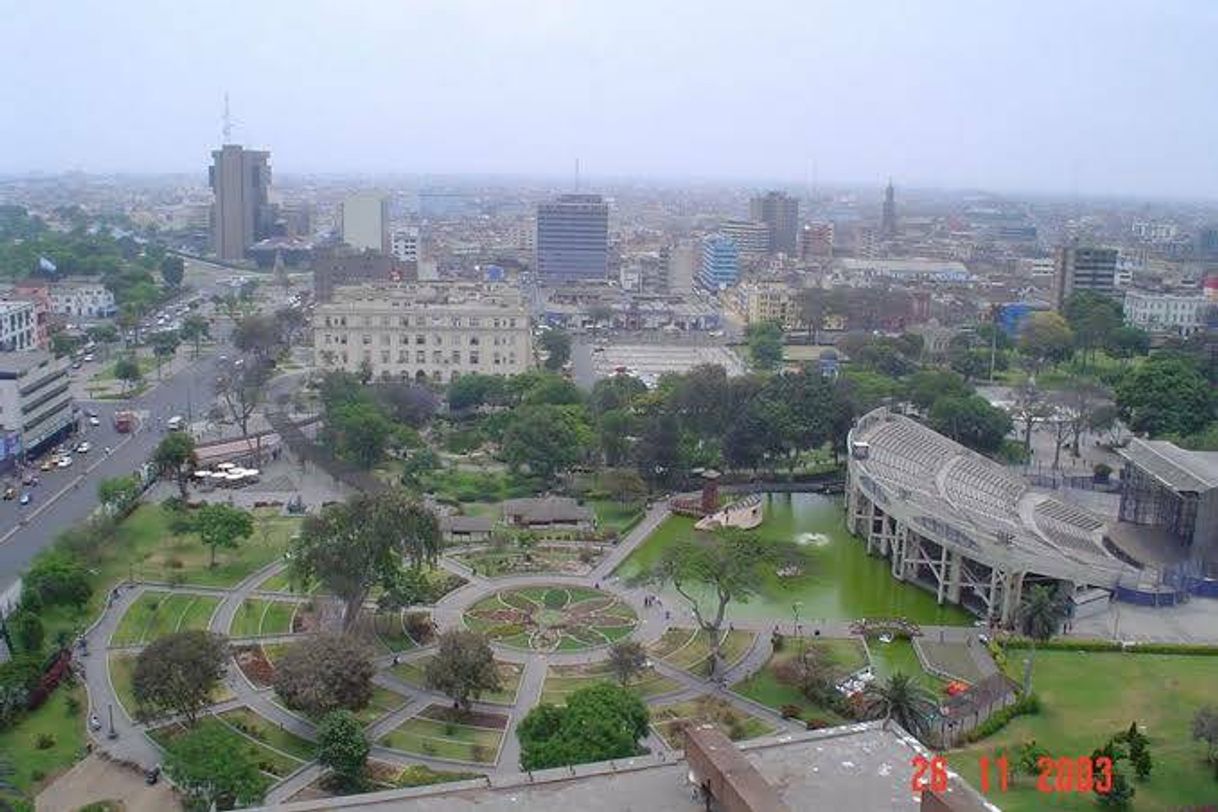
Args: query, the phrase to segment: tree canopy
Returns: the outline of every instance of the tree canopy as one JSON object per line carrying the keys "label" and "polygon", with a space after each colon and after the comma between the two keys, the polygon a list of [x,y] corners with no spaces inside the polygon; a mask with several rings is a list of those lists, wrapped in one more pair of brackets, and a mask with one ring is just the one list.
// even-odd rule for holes
{"label": "tree canopy", "polygon": [[233,549],[237,547],[240,540],[249,538],[253,532],[253,521],[250,512],[222,503],[209,503],[199,508],[195,513],[192,524],[203,543],[210,548],[210,567],[214,567],[217,548]]}
{"label": "tree canopy", "polygon": [[205,809],[228,809],[255,805],[261,801],[266,781],[248,750],[232,747],[232,731],[217,720],[209,720],[191,731],[170,740],[166,747],[165,770],[176,786]]}
{"label": "tree canopy", "polygon": [[368,649],[361,641],[349,635],[319,634],[291,646],[276,664],[273,682],[276,693],[289,707],[318,718],[336,710],[360,711],[367,706],[372,697],[375,669]]}
{"label": "tree canopy", "polygon": [[493,692],[499,690],[501,680],[495,664],[493,652],[482,635],[467,630],[451,630],[440,635],[436,654],[428,661],[425,671],[425,678],[428,689],[439,691],[450,697],[461,707],[468,710],[472,699],[479,699],[484,692]]}
{"label": "tree canopy", "polygon": [[1214,417],[1214,398],[1212,390],[1205,378],[1191,362],[1177,357],[1155,355],[1126,372],[1116,386],[1116,401],[1121,417],[1133,431],[1154,436],[1191,434],[1204,428]]}
{"label": "tree canopy", "polygon": [[367,759],[371,747],[363,731],[363,726],[356,717],[346,710],[337,710],[327,714],[318,725],[317,754],[319,764],[329,769],[345,789],[356,790],[363,786]]}
{"label": "tree canopy", "polygon": [[781,363],[783,355],[783,329],[780,323],[773,321],[765,321],[756,324],[752,324],[746,329],[745,338],[751,360],[755,368],[763,371],[776,369]]}
{"label": "tree canopy", "polygon": [[193,630],[168,634],[154,641],[137,655],[132,685],[140,716],[146,719],[171,714],[181,715],[192,726],[200,711],[212,702],[212,695],[226,671],[228,658],[228,641],[222,636],[208,631]]}
{"label": "tree canopy", "polygon": [[930,412],[928,422],[935,430],[975,450],[983,452],[995,452],[1001,447],[1006,436],[1013,428],[1011,417],[1006,411],[995,407],[978,394],[965,397],[945,397],[936,401]]}
{"label": "tree canopy", "polygon": [[176,431],[166,434],[153,452],[152,462],[160,475],[173,477],[178,485],[180,496],[184,501],[188,496],[187,488],[190,476],[197,463],[194,438],[187,431]]}
{"label": "tree canopy", "polygon": [[521,769],[532,770],[629,757],[640,753],[639,741],[647,735],[649,719],[647,707],[632,691],[603,682],[579,689],[568,696],[565,707],[560,708],[544,703],[532,709],[518,725],[517,734],[521,744]]}
{"label": "tree canopy", "polygon": [[539,340],[540,346],[546,353],[544,365],[547,370],[556,371],[561,370],[571,358],[571,339],[569,334],[562,330],[556,329],[551,329],[543,332]]}

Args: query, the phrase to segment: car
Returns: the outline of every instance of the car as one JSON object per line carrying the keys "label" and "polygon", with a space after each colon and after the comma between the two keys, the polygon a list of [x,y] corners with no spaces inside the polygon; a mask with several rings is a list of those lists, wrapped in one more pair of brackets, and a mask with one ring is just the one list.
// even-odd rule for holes
{"label": "car", "polygon": [[43,461],[39,467],[41,471],[50,471],[54,466],[54,462],[49,459]]}
{"label": "car", "polygon": [[67,468],[71,466],[73,462],[73,458],[70,456],[65,456],[60,458],[57,464],[57,468]]}
{"label": "car", "polygon": [[22,493],[20,497],[19,504],[23,506],[30,504],[31,499],[31,495],[28,493]]}
{"label": "car", "polygon": [[73,369],[80,369],[82,366],[82,362],[78,360],[79,361],[74,361],[71,365],[72,370]]}
{"label": "car", "polygon": [[7,501],[16,498],[16,492],[15,488],[10,486],[6,488],[3,494],[3,499]]}
{"label": "car", "polygon": [[88,419],[89,425],[95,427],[101,425],[100,419],[96,416],[90,416]]}
{"label": "car", "polygon": [[145,783],[148,785],[154,785],[158,783],[161,771],[161,766],[158,764],[145,772]]}
{"label": "car", "polygon": [[83,361],[87,362],[91,362],[95,360],[94,354],[88,353],[83,356]]}
{"label": "car", "polygon": [[75,449],[76,453],[81,454],[88,453],[91,449],[91,444],[87,441],[79,444]]}
{"label": "car", "polygon": [[99,413],[96,409],[90,408],[86,410],[86,416],[93,418],[99,417]]}

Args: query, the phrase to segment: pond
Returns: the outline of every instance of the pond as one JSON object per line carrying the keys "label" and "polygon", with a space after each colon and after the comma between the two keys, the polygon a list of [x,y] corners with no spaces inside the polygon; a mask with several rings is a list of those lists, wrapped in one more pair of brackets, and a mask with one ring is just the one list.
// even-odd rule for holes
{"label": "pond", "polygon": [[[934,596],[921,588],[892,579],[888,560],[866,555],[864,545],[846,531],[841,498],[809,493],[774,493],[765,495],[765,521],[755,532],[763,539],[800,542],[809,555],[809,563],[803,575],[785,579],[772,575],[767,578],[762,593],[743,604],[734,602],[728,606],[728,618],[755,618],[792,619],[792,602],[801,601],[800,618],[811,623],[816,619],[851,620],[863,617],[903,616],[922,624],[967,625],[973,617],[957,606],[937,606]],[[693,520],[675,515],[664,523],[623,562],[615,573],[626,578],[655,561],[667,545],[693,532]],[[672,598],[671,605],[684,607],[684,601],[670,588],[661,594]]]}

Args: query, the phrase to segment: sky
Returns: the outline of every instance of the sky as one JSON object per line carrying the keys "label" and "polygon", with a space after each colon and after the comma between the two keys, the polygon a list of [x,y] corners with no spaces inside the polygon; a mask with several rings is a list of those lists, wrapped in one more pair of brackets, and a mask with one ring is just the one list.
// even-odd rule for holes
{"label": "sky", "polygon": [[1212,198],[1218,195],[1218,103],[1218,3],[1211,0],[969,0],[748,0],[369,0],[191,0],[1,0],[0,172],[200,172],[220,139],[225,92],[230,97],[234,141],[270,150],[276,173],[354,173],[570,175],[577,157],[587,177],[882,184],[891,176],[899,185],[1056,193]]}

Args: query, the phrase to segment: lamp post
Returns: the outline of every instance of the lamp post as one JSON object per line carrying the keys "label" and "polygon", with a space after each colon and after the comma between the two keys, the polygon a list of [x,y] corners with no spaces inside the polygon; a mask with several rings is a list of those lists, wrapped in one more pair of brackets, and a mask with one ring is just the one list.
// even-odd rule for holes
{"label": "lamp post", "polygon": [[111,702],[108,706],[109,731],[107,735],[108,738],[113,740],[118,738],[118,734],[114,726],[113,715],[113,705]]}

